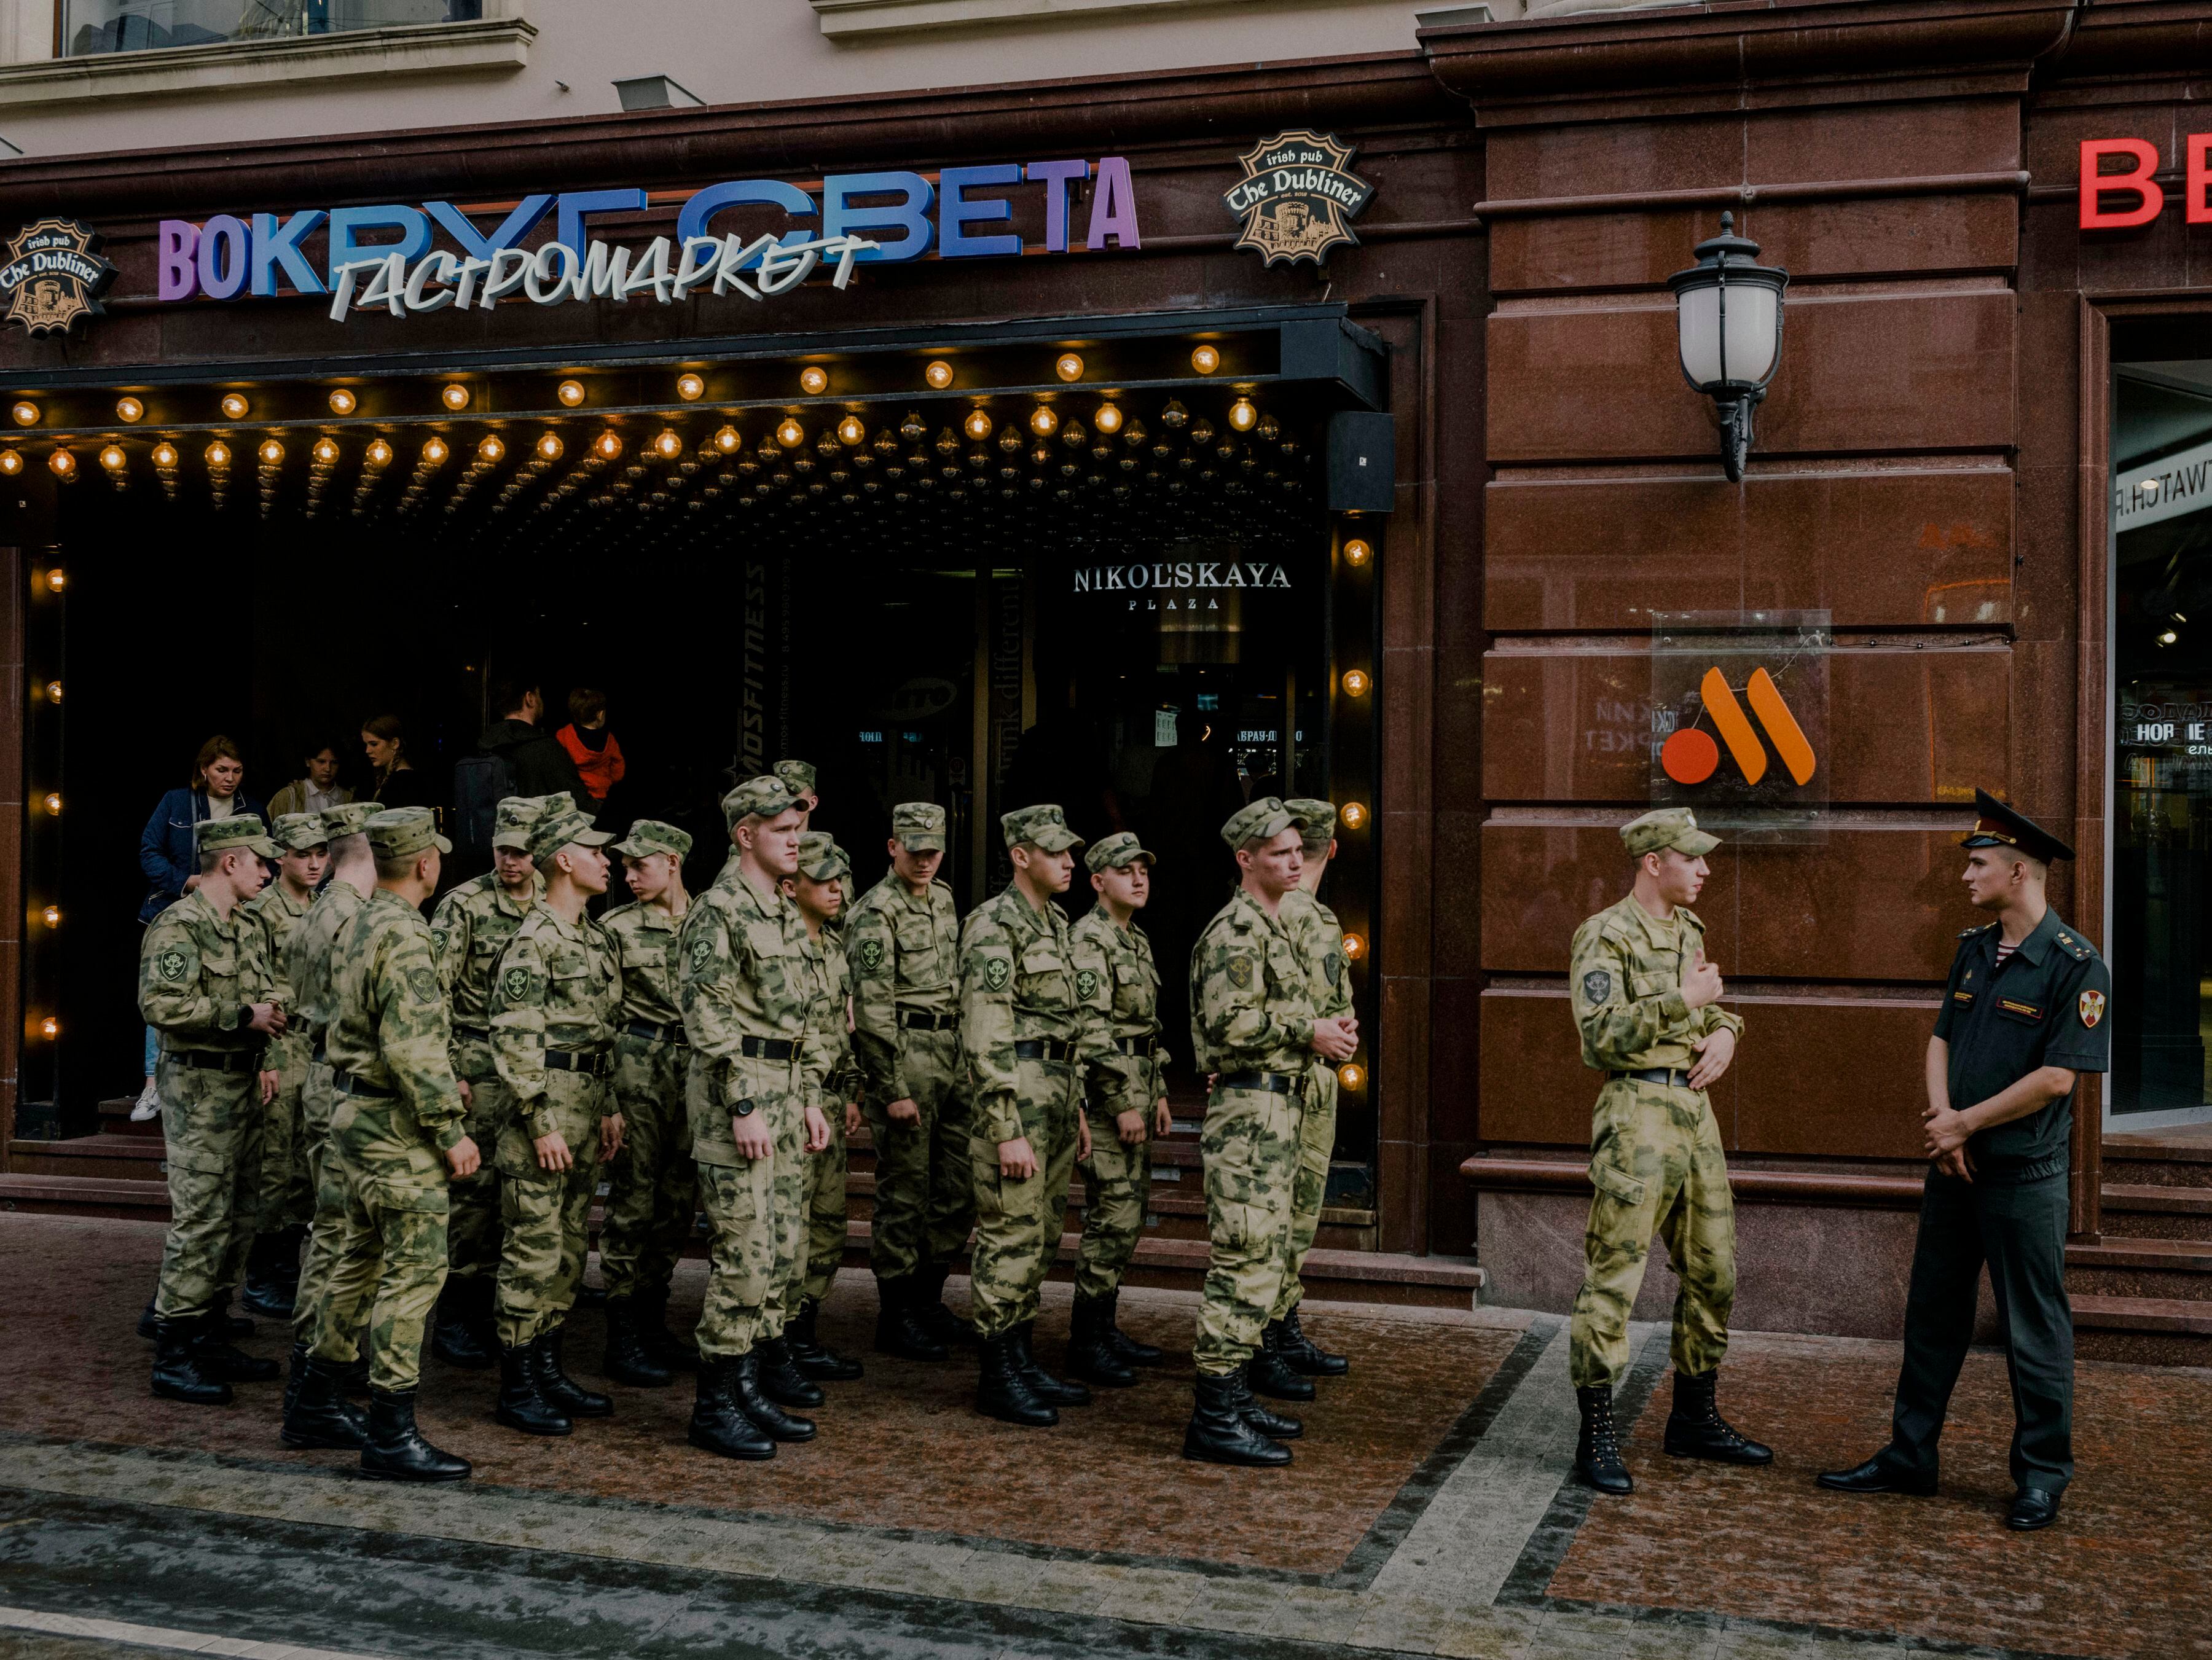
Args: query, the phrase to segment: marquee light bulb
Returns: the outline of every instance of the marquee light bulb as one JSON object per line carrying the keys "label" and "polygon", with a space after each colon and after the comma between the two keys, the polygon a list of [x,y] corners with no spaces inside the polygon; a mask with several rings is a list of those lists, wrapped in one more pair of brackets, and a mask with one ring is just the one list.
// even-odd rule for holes
{"label": "marquee light bulb", "polygon": [[1364,538],[1352,538],[1343,544],[1342,553],[1346,564],[1355,568],[1363,568],[1368,564],[1372,556],[1372,546]]}
{"label": "marquee light bulb", "polygon": [[50,928],[58,927],[62,920],[62,912],[58,905],[49,904],[42,908],[40,914],[43,923]]}
{"label": "marquee light bulb", "polygon": [[63,798],[58,792],[48,792],[43,799],[43,806],[49,815],[58,816],[63,809]]}
{"label": "marquee light bulb", "polygon": [[1340,810],[1340,822],[1347,829],[1358,830],[1368,823],[1369,809],[1359,801],[1344,802]]}
{"label": "marquee light bulb", "polygon": [[341,387],[331,390],[328,398],[329,406],[333,413],[342,417],[351,415],[358,406],[356,395],[349,389]]}
{"label": "marquee light bulb", "polygon": [[1355,933],[1347,933],[1343,937],[1341,943],[1343,955],[1347,960],[1356,962],[1364,959],[1367,950],[1367,943],[1362,936]]}
{"label": "marquee light bulb", "polygon": [[610,462],[620,457],[623,450],[623,444],[619,434],[610,429],[602,432],[595,440],[592,446],[593,452],[602,460]]}
{"label": "marquee light bulb", "polygon": [[565,451],[562,441],[556,434],[548,431],[541,435],[534,446],[536,453],[540,459],[550,462],[559,460]]}
{"label": "marquee light bulb", "polygon": [[393,449],[387,441],[380,436],[371,442],[365,453],[366,463],[373,469],[380,469],[389,465],[393,458]]}
{"label": "marquee light bulb", "polygon": [[477,447],[477,456],[480,462],[486,465],[495,465],[503,459],[507,451],[503,441],[495,435],[486,435]]}
{"label": "marquee light bulb", "polygon": [[696,401],[703,396],[707,384],[698,374],[687,372],[678,377],[676,386],[678,397],[686,401]]}
{"label": "marquee light bulb", "polygon": [[1370,689],[1371,682],[1366,672],[1356,668],[1345,671],[1341,678],[1342,688],[1347,695],[1355,697],[1364,696]]}
{"label": "marquee light bulb", "polygon": [[64,684],[62,681],[57,679],[47,682],[44,691],[49,702],[57,702],[62,701],[64,691]]}
{"label": "marquee light bulb", "polygon": [[827,371],[818,366],[810,365],[802,369],[799,377],[799,383],[803,392],[811,396],[820,396],[829,389],[830,379]]}
{"label": "marquee light bulb", "polygon": [[1228,421],[1232,429],[1240,433],[1249,432],[1257,423],[1259,418],[1257,410],[1248,398],[1239,398],[1231,407],[1228,412]]}
{"label": "marquee light bulb", "polygon": [[776,441],[786,448],[795,448],[804,442],[805,435],[804,429],[796,419],[787,417],[780,423],[775,429]]}
{"label": "marquee light bulb", "polygon": [[19,426],[28,426],[35,424],[40,417],[40,411],[36,404],[25,401],[15,403],[12,410],[13,418]]}
{"label": "marquee light bulb", "polygon": [[272,437],[264,440],[259,446],[258,451],[258,459],[263,465],[271,467],[280,466],[285,458],[285,451],[281,442]]}
{"label": "marquee light bulb", "polygon": [[1111,435],[1118,432],[1123,425],[1123,414],[1116,404],[1103,404],[1094,416],[1093,425],[1096,430],[1102,435]]}
{"label": "marquee light bulb", "polygon": [[954,372],[949,362],[940,360],[933,360],[925,368],[924,377],[927,385],[933,389],[943,391],[953,384]]}
{"label": "marquee light bulb", "polygon": [[157,469],[166,471],[176,467],[179,460],[179,453],[173,444],[165,439],[157,444],[152,452],[151,458]]}
{"label": "marquee light bulb", "polygon": [[65,448],[57,448],[49,458],[49,467],[58,477],[66,480],[73,477],[76,471],[76,461],[71,452]]}
{"label": "marquee light bulb", "polygon": [[1057,430],[1060,424],[1058,415],[1048,406],[1041,404],[1033,410],[1030,421],[1030,429],[1039,436],[1048,436]]}
{"label": "marquee light bulb", "polygon": [[11,448],[0,451],[0,475],[13,477],[21,472],[25,464],[20,453]]}
{"label": "marquee light bulb", "polygon": [[1337,1076],[1341,1088],[1347,1092],[1358,1092],[1364,1085],[1366,1078],[1364,1069],[1356,1063],[1346,1062],[1339,1068]]}
{"label": "marquee light bulb", "polygon": [[979,408],[970,411],[963,423],[963,429],[969,439],[978,442],[987,440],[994,430],[994,423],[987,411]]}
{"label": "marquee light bulb", "polygon": [[249,401],[242,395],[236,392],[224,394],[220,402],[220,409],[224,417],[232,420],[243,419],[250,410]]}
{"label": "marquee light bulb", "polygon": [[1194,349],[1190,359],[1192,368],[1200,374],[1212,374],[1218,369],[1221,362],[1220,352],[1213,345],[1202,344]]}
{"label": "marquee light bulb", "polygon": [[441,398],[445,407],[451,410],[458,411],[466,408],[471,401],[470,389],[465,386],[459,383],[451,383],[441,388]]}
{"label": "marquee light bulb", "polygon": [[58,1038],[62,1026],[57,1017],[48,1016],[40,1020],[40,1029],[41,1036],[49,1040]]}
{"label": "marquee light bulb", "polygon": [[434,466],[441,465],[450,455],[450,446],[441,438],[434,435],[423,445],[421,453],[422,461],[428,465]]}
{"label": "marquee light bulb", "polygon": [[684,449],[684,441],[681,435],[672,429],[664,429],[653,441],[653,448],[658,457],[665,461],[672,461],[681,457]]}
{"label": "marquee light bulb", "polygon": [[143,418],[145,408],[141,401],[134,397],[125,396],[119,398],[115,407],[118,418],[125,423],[136,423]]}
{"label": "marquee light bulb", "polygon": [[1061,355],[1055,362],[1055,372],[1059,379],[1064,382],[1073,383],[1080,380],[1085,373],[1085,362],[1081,356],[1072,352]]}
{"label": "marquee light bulb", "polygon": [[857,447],[865,441],[866,435],[865,423],[855,415],[848,414],[837,423],[836,433],[838,439],[847,447]]}
{"label": "marquee light bulb", "polygon": [[119,445],[112,443],[103,447],[99,454],[99,459],[103,468],[112,474],[120,474],[127,466],[127,455]]}
{"label": "marquee light bulb", "polygon": [[46,575],[46,583],[51,592],[58,593],[64,590],[67,580],[65,571],[58,566],[49,569]]}
{"label": "marquee light bulb", "polygon": [[582,404],[586,397],[586,389],[581,382],[573,378],[560,382],[556,389],[557,400],[566,407],[574,408]]}
{"label": "marquee light bulb", "polygon": [[714,435],[712,441],[715,449],[723,454],[735,453],[742,446],[742,435],[734,426],[724,425]]}
{"label": "marquee light bulb", "polygon": [[335,441],[325,435],[319,438],[313,447],[312,453],[316,463],[326,467],[335,464],[340,458],[340,449]]}

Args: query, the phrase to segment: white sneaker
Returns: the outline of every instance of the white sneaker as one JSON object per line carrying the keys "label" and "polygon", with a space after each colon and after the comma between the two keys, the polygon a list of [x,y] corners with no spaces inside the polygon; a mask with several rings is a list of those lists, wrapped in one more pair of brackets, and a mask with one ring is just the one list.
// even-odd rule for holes
{"label": "white sneaker", "polygon": [[143,1090],[135,1104],[130,1116],[131,1122],[148,1122],[161,1115],[161,1104],[155,1086],[149,1083]]}

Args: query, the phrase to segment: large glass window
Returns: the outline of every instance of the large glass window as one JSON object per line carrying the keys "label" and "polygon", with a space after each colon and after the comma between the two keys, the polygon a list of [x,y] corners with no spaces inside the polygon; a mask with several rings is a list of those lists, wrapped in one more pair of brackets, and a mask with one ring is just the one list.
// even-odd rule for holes
{"label": "large glass window", "polygon": [[479,19],[483,14],[483,0],[65,0],[62,41],[64,56],[79,56],[243,40],[278,39],[369,28]]}

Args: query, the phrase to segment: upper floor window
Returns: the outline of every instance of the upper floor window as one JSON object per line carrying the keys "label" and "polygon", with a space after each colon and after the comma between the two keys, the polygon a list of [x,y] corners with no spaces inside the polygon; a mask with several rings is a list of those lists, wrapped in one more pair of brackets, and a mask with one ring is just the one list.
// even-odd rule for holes
{"label": "upper floor window", "polygon": [[484,0],[64,0],[62,38],[63,54],[70,57],[240,40],[286,39],[354,30],[482,19]]}

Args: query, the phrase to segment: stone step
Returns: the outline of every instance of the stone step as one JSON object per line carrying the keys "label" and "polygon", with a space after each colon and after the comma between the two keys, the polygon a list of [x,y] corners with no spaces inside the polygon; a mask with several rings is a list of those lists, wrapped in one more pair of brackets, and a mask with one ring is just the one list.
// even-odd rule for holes
{"label": "stone step", "polygon": [[2157,1298],[2074,1294],[2071,1298],[2077,1357],[2154,1365],[2212,1366],[2212,1303]]}
{"label": "stone step", "polygon": [[2107,1185],[2149,1185],[2212,1189],[2212,1131],[2203,1127],[2186,1127],[2173,1130],[2106,1134],[2101,1148],[2101,1180]]}
{"label": "stone step", "polygon": [[2212,1241],[2150,1237],[2108,1237],[2096,1243],[2069,1243],[2066,1248],[2067,1284],[2069,1293],[2133,1298],[2168,1299],[2200,1304],[2212,1310]]}
{"label": "stone step", "polygon": [[13,1140],[9,1145],[9,1168],[11,1174],[36,1175],[166,1183],[161,1165],[167,1152],[161,1138],[102,1133],[59,1140]]}
{"label": "stone step", "polygon": [[130,1116],[137,1105],[135,1096],[103,1100],[97,1104],[96,1113],[100,1133],[161,1140],[163,1134],[160,1115],[143,1122],[133,1122]]}
{"label": "stone step", "polygon": [[2105,1239],[2155,1237],[2212,1241],[2212,1189],[2106,1183],[2100,1191]]}

